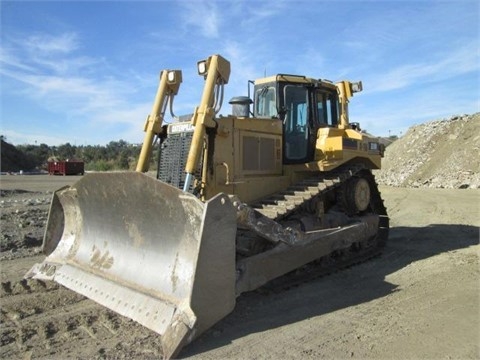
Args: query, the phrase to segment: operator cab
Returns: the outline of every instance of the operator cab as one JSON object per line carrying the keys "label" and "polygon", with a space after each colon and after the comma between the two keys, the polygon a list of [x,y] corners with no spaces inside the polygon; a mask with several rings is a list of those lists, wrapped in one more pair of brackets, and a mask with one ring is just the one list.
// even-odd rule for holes
{"label": "operator cab", "polygon": [[305,163],[314,160],[315,143],[318,129],[322,127],[337,127],[340,115],[340,110],[338,94],[336,86],[330,82],[308,78],[301,76],[279,74],[274,76],[257,80],[254,85],[254,117],[270,119],[274,118],[283,120],[283,164]]}

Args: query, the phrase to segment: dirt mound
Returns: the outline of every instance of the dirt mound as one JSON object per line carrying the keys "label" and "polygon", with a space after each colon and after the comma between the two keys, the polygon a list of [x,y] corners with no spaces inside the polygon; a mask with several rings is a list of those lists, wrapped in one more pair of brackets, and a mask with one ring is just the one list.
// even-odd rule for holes
{"label": "dirt mound", "polygon": [[434,121],[411,127],[405,135],[387,147],[381,170],[376,172],[377,183],[390,186],[413,187],[450,188],[480,188],[480,163],[477,158],[480,151],[480,113],[470,115],[454,116],[448,119]]}
{"label": "dirt mound", "polygon": [[31,170],[35,168],[35,162],[27,156],[27,155],[20,151],[14,146],[8,143],[1,139],[1,147],[0,151],[1,155],[0,170],[2,172],[17,172],[21,170],[27,171]]}

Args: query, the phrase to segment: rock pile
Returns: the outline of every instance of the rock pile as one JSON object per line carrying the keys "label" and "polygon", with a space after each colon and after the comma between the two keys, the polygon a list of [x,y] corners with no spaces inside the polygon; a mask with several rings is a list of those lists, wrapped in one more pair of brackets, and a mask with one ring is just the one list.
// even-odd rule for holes
{"label": "rock pile", "polygon": [[385,157],[382,162],[382,170],[376,171],[375,175],[378,183],[391,186],[408,187],[455,188],[480,188],[480,113],[470,115],[454,116],[448,119],[429,122],[411,127],[405,135],[386,148]]}

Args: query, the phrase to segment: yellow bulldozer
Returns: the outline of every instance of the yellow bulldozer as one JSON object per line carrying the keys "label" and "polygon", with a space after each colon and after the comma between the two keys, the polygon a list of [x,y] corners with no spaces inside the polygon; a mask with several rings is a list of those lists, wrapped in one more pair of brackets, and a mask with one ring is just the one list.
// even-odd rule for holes
{"label": "yellow bulldozer", "polygon": [[[352,95],[362,90],[362,82],[332,81],[287,74],[280,74],[248,82],[248,95],[232,98],[232,115],[219,116],[224,90],[230,75],[230,63],[219,54],[197,63],[198,73],[206,79],[200,105],[186,121],[164,122],[167,107],[178,93],[182,78],[181,70],[163,70],[152,110],[145,123],[145,138],[135,172],[88,173],[74,185],[57,190],[53,195],[43,244],[46,260],[33,267],[27,276],[55,281],[139,323],[160,334],[164,358],[174,357],[183,347],[232,311],[238,296],[305,265],[325,260],[333,267],[343,267],[370,258],[380,252],[388,237],[389,220],[371,170],[380,168],[384,149],[377,139],[361,130],[359,124],[349,122],[348,107]],[[157,176],[146,174],[155,148],[159,150]]]}

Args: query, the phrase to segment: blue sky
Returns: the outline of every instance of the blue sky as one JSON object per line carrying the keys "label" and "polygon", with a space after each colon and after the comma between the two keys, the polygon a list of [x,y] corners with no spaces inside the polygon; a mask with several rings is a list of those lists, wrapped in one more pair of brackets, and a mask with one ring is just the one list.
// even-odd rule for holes
{"label": "blue sky", "polygon": [[230,114],[229,98],[247,93],[247,80],[280,73],[289,73],[333,80],[363,80],[364,91],[353,98],[350,107],[351,121],[361,122],[363,128],[376,135],[401,135],[412,125],[457,114],[469,114],[480,111],[480,4],[479,0],[433,1],[310,1],[255,0],[219,1],[186,0],[182,1],[1,1],[1,51],[0,55],[1,97],[1,133],[13,144],[37,144],[59,145],[67,142],[77,145],[104,144],[122,139],[133,143],[142,142],[144,120],[150,111],[161,69],[182,69],[183,83],[173,105],[176,115],[191,113],[200,100],[204,80],[196,74],[196,62],[213,54],[220,54],[230,61],[232,70],[221,113]]}

